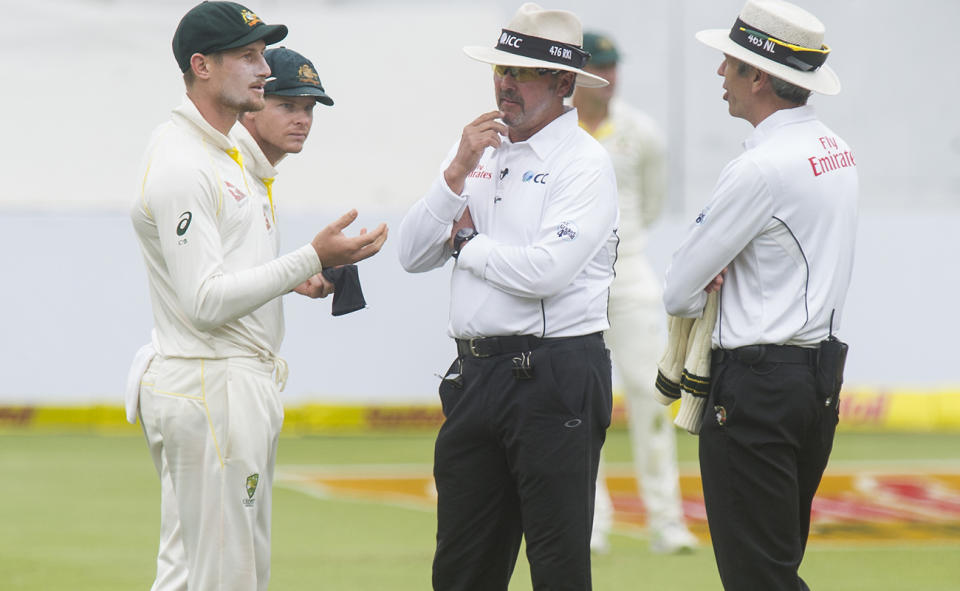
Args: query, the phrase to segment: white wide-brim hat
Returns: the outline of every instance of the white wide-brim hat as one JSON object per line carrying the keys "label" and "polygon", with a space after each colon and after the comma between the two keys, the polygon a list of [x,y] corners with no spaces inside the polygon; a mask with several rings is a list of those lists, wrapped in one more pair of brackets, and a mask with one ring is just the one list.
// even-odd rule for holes
{"label": "white wide-brim hat", "polygon": [[569,11],[544,9],[535,3],[529,2],[522,5],[502,32],[494,48],[475,46],[464,47],[464,52],[475,60],[496,65],[569,71],[577,74],[576,85],[593,88],[607,86],[609,81],[582,70],[590,55],[582,49],[582,26],[577,16]]}
{"label": "white wide-brim hat", "polygon": [[823,24],[813,15],[801,8],[783,0],[748,0],[731,30],[717,29],[699,31],[695,37],[703,43],[778,78],[800,87],[826,95],[837,95],[842,87],[836,74],[829,66],[823,63],[830,51],[823,43],[825,29]]}

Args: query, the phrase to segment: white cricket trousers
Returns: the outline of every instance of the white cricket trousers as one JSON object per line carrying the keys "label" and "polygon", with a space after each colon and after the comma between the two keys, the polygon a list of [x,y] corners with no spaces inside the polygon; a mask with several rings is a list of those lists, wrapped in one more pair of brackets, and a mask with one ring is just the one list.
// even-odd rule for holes
{"label": "white cricket trousers", "polygon": [[154,591],[265,591],[269,582],[270,554],[271,496],[278,439],[283,419],[283,408],[273,376],[274,365],[254,358],[202,359],[167,358],[156,356],[144,375],[140,392],[140,418],[154,464],[161,480],[161,534]]}
{"label": "white cricket trousers", "polygon": [[[626,395],[626,408],[635,469],[650,531],[656,531],[671,524],[684,523],[676,454],[676,430],[670,418],[669,410],[655,400],[654,393],[658,360],[665,344],[664,330],[666,314],[662,306],[660,281],[644,256],[623,256],[616,264],[617,275],[612,285],[609,312],[610,329],[604,335]],[[613,507],[604,479],[605,467],[602,459],[595,505],[594,535],[607,535],[612,527]]]}

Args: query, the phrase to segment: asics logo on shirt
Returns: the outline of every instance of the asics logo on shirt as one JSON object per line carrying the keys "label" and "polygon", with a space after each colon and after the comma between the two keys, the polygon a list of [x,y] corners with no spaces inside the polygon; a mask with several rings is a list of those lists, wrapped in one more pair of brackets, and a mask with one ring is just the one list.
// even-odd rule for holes
{"label": "asics logo on shirt", "polygon": [[183,236],[187,231],[192,220],[192,214],[189,210],[180,215],[176,229],[177,236]]}
{"label": "asics logo on shirt", "polygon": [[523,174],[522,178],[522,182],[527,182],[532,181],[538,184],[546,184],[546,177],[549,176],[549,173],[535,173],[532,171],[528,171]]}
{"label": "asics logo on shirt", "polygon": [[703,223],[710,209],[711,208],[707,207],[700,212],[695,220],[695,225],[699,225]]}

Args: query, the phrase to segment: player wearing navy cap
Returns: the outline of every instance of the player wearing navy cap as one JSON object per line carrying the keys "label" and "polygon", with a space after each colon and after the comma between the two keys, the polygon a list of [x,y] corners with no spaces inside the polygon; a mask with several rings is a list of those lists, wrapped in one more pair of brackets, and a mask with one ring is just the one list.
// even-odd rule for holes
{"label": "player wearing navy cap", "polygon": [[153,132],[142,164],[140,190],[130,214],[145,262],[153,310],[154,336],[131,370],[133,393],[128,399],[128,416],[139,416],[161,484],[161,537],[154,591],[197,590],[263,591],[269,582],[271,493],[278,437],[284,412],[279,395],[287,376],[286,363],[276,355],[283,335],[281,297],[329,266],[354,262],[377,253],[386,238],[385,226],[352,238],[342,232],[358,215],[353,210],[317,234],[311,242],[286,255],[278,257],[275,227],[269,224],[262,198],[231,132],[241,112],[262,110],[270,68],[263,56],[266,44],[277,42],[287,34],[284,25],[267,25],[252,11],[234,2],[208,2],[193,7],[182,19],[173,40],[173,52],[184,77],[187,96],[168,121]]}
{"label": "player wearing navy cap", "polygon": [[[285,47],[266,49],[264,57],[271,70],[271,75],[264,88],[265,107],[261,110],[244,112],[240,117],[241,126],[236,126],[232,132],[242,152],[245,165],[255,179],[252,188],[261,196],[265,224],[273,236],[279,252],[279,233],[276,229],[278,218],[278,204],[274,198],[273,186],[277,175],[276,165],[288,154],[300,153],[312,129],[315,105],[319,103],[329,106],[333,106],[333,99],[326,94],[313,63],[302,55]],[[319,272],[294,289],[297,293],[322,298],[333,292],[334,285]]]}

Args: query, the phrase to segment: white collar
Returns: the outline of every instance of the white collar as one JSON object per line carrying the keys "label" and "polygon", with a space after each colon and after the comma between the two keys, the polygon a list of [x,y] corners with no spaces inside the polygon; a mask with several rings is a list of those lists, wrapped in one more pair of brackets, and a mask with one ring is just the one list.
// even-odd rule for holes
{"label": "white collar", "polygon": [[743,143],[745,149],[751,149],[762,143],[775,134],[777,129],[790,124],[802,122],[815,119],[816,115],[811,105],[804,105],[797,107],[777,110],[758,124],[751,135]]}
{"label": "white collar", "polygon": [[[579,129],[577,110],[572,107],[565,107],[565,112],[551,121],[527,140],[512,145],[528,145],[541,160],[545,160],[567,135]],[[512,144],[509,139],[501,135],[501,140],[508,144]]]}
{"label": "white collar", "polygon": [[245,166],[250,172],[259,178],[271,178],[277,176],[277,171],[264,154],[259,145],[243,124],[238,122],[231,131],[230,135],[241,148],[244,154],[250,156],[244,160]]}
{"label": "white collar", "polygon": [[227,136],[223,134],[216,129],[205,119],[189,96],[185,96],[183,102],[177,107],[172,112],[175,119],[179,117],[186,122],[192,124],[199,132],[203,137],[222,150],[227,151],[232,149],[236,149],[233,141]]}

